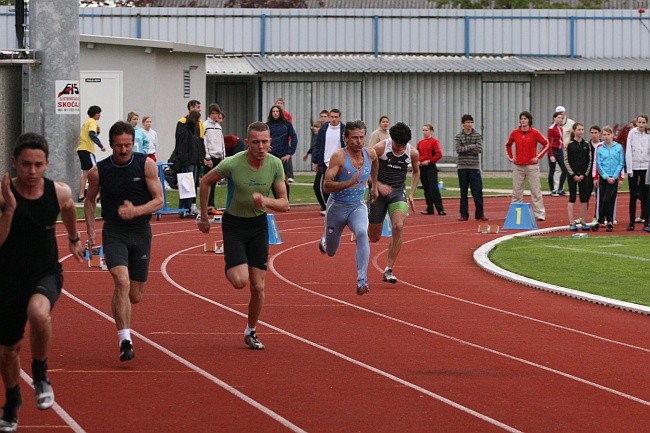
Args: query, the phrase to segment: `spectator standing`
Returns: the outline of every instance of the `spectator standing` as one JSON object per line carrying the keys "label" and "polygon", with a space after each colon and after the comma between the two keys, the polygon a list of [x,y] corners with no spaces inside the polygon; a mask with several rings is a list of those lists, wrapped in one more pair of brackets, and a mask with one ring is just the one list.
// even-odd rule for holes
{"label": "spectator standing", "polygon": [[280,159],[283,165],[285,176],[285,181],[287,184],[287,196],[290,197],[289,181],[291,169],[290,165],[292,156],[295,152],[298,144],[298,139],[292,124],[285,118],[282,108],[278,105],[271,106],[271,108],[266,122],[268,126],[272,141],[270,153]]}
{"label": "spectator standing", "polygon": [[390,120],[388,116],[384,115],[380,117],[378,124],[378,128],[373,131],[370,136],[368,143],[368,147],[372,147],[379,142],[390,138],[389,130],[390,124]]}
{"label": "spectator standing", "polygon": [[571,231],[578,231],[577,223],[574,218],[574,207],[577,196],[579,192],[580,206],[580,220],[583,231],[589,231],[587,212],[588,210],[588,203],[591,195],[592,185],[591,167],[592,163],[592,149],[590,144],[584,138],[584,126],[580,123],[574,123],[573,130],[574,128],[573,138],[564,149],[564,162],[568,175],[567,179],[569,189],[568,216]]}
{"label": "spectator standing", "polygon": [[462,131],[455,136],[455,148],[458,155],[457,164],[457,171],[459,180],[460,194],[460,214],[459,221],[466,221],[469,219],[468,196],[468,187],[471,192],[475,207],[475,219],[481,221],[487,221],[488,219],[484,214],[484,208],[482,186],[483,188],[480,166],[480,156],[482,152],[483,143],[481,134],[474,129],[474,120],[471,115],[466,114],[461,117]]}
{"label": "spectator standing", "polygon": [[[313,152],[315,142],[318,135],[318,132],[323,123],[320,119],[312,124],[312,131],[311,144],[309,149],[305,155],[303,156],[303,160],[307,161],[307,159]],[[314,178],[313,187],[314,193],[321,208],[321,215],[325,215],[326,205],[323,199],[320,189],[320,184],[317,177]]]}
{"label": "spectator standing", "polygon": [[148,136],[146,134],[143,129],[139,127],[138,123],[139,119],[139,114],[135,112],[129,112],[127,116],[127,121],[134,129],[135,133],[134,146],[133,151],[139,153],[148,154],[149,144]]}
{"label": "spectator standing", "polygon": [[[564,146],[568,145],[571,139],[571,135],[573,130],[573,126],[575,121],[569,118],[567,114],[566,109],[563,105],[558,105],[555,109],[554,113],[559,112],[563,113],[564,119],[561,125],[563,132],[563,142]],[[551,190],[561,190],[559,182],[562,172],[557,172],[557,170],[554,174],[554,188],[551,188]]]}
{"label": "spectator standing", "polygon": [[[606,231],[611,232],[613,228],[614,215],[618,188],[623,181],[620,177],[622,173],[625,159],[623,149],[621,145],[613,141],[614,134],[611,127],[607,126],[602,129],[603,144],[598,147],[596,154],[596,160],[598,175],[598,179],[594,182],[598,184],[599,192],[599,212],[598,223],[603,224],[607,221]],[[599,226],[598,224],[592,228],[598,230]]]}
{"label": "spectator standing", "polygon": [[78,146],[76,150],[79,158],[82,172],[80,180],[80,185],[77,202],[83,202],[86,194],[86,188],[88,171],[96,165],[95,150],[95,144],[104,152],[105,148],[99,139],[100,128],[97,122],[101,116],[101,107],[94,105],[88,108],[87,113],[89,117],[84,123],[81,128]]}
{"label": "spectator standing", "polygon": [[646,173],[650,168],[650,129],[648,126],[648,116],[645,114],[639,114],[636,119],[636,127],[631,129],[627,137],[627,144],[625,151],[626,170],[629,183],[629,213],[630,219],[627,228],[628,232],[634,230],[637,196],[641,201],[641,218],[647,228],[650,221],[650,189],[646,182]]}
{"label": "spectator standing", "polygon": [[[285,173],[287,177],[287,183],[294,183],[294,176],[293,165],[292,161],[293,153],[286,164],[282,164],[285,168]],[[276,100],[275,104],[279,106],[281,109],[285,118],[289,123],[293,124],[292,117],[290,113],[285,109],[285,100],[281,97]],[[297,149],[297,144],[298,143],[294,144],[294,149]]]}
{"label": "spectator standing", "polygon": [[[549,150],[548,154],[549,160],[549,169],[548,178],[549,188],[552,196],[556,197],[562,195],[567,195],[563,189],[567,174],[564,162],[564,132],[561,125],[564,120],[564,115],[561,111],[553,114],[553,122],[549,127],[547,136],[549,143]],[[557,189],[555,185],[554,175],[557,167],[561,172]]]}
{"label": "spectator standing", "polygon": [[[198,138],[200,119],[200,113],[196,111],[189,111],[185,122],[179,122],[176,132],[175,150],[172,156],[173,163],[177,166],[177,173],[184,173],[188,172],[192,173],[195,181],[198,179],[199,169],[202,163],[204,157],[205,151],[202,141]],[[190,198],[179,199],[179,208],[189,210],[179,212],[179,218],[194,217],[199,214],[196,210],[196,197]]]}
{"label": "spectator standing", "polygon": [[[533,211],[536,218],[540,221],[545,221],[545,210],[541,190],[540,179],[539,160],[548,150],[549,144],[546,138],[537,129],[533,128],[533,115],[527,111],[522,111],[519,116],[520,126],[512,131],[505,145],[507,157],[513,164],[513,192],[512,203],[523,203],[524,184],[527,179],[531,190]],[[538,143],[542,145],[541,152],[537,152]]]}
{"label": "spectator standing", "polygon": [[426,209],[420,213],[427,215],[435,215],[434,206],[439,215],[446,215],[444,208],[441,194],[438,185],[438,172],[436,162],[443,156],[439,140],[432,136],[434,129],[433,125],[428,123],[423,125],[422,130],[424,138],[418,142],[417,147],[419,154],[419,160],[420,178],[423,187],[426,205]]}
{"label": "spectator standing", "polygon": [[147,137],[149,144],[147,151],[147,156],[155,161],[156,161],[156,154],[158,150],[159,145],[158,136],[156,131],[152,129],[152,120],[151,116],[144,116],[142,120],[142,128]]}
{"label": "spectator standing", "polygon": [[330,110],[329,121],[324,123],[318,133],[312,153],[312,163],[317,166],[316,180],[319,182],[321,194],[323,198],[323,202],[327,203],[329,194],[323,190],[323,180],[325,172],[328,166],[332,154],[339,149],[345,147],[344,133],[345,129],[345,124],[340,121],[341,117],[340,109],[335,109]]}
{"label": "spectator standing", "polygon": [[[222,127],[222,123],[224,118],[220,107],[216,104],[210,104],[208,108],[208,118],[204,122],[204,138],[205,154],[203,163],[207,171],[212,168],[217,166],[226,156],[225,142]],[[212,184],[210,188],[208,199],[208,215],[218,215],[215,205],[215,200],[216,184]]]}

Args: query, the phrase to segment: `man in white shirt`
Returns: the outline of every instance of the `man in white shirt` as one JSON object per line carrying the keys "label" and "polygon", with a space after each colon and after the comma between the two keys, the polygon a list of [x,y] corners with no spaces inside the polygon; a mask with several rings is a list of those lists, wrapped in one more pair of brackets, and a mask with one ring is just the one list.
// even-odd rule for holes
{"label": "man in white shirt", "polygon": [[312,162],[317,165],[317,177],[320,179],[321,191],[325,204],[330,194],[323,192],[323,184],[324,174],[329,164],[331,156],[338,150],[345,147],[344,134],[345,128],[345,124],[340,121],[341,117],[341,111],[333,108],[330,112],[330,120],[322,125],[317,136],[312,153]]}
{"label": "man in white shirt", "polygon": [[[204,165],[207,171],[217,166],[226,155],[224,137],[221,124],[223,121],[223,112],[218,104],[214,103],[209,105],[208,110],[209,117],[203,122],[204,130],[204,142],[205,150]],[[216,184],[213,184],[210,189],[208,201],[208,215],[217,215],[219,213],[215,207],[215,198]]]}

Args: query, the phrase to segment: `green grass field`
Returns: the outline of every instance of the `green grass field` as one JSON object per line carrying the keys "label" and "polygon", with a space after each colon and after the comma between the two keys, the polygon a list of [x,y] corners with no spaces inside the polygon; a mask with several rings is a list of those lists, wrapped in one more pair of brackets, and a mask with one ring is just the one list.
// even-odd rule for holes
{"label": "green grass field", "polygon": [[599,237],[595,236],[575,238],[570,235],[564,236],[552,236],[514,238],[501,243],[490,253],[490,259],[499,266],[512,272],[534,279],[581,291],[650,307],[650,285],[648,281],[647,270],[650,263],[650,237],[642,235],[638,236]]}

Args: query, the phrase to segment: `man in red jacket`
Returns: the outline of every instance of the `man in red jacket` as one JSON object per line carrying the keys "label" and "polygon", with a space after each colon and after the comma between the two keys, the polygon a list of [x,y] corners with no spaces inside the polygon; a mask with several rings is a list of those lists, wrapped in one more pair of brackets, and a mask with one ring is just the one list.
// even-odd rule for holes
{"label": "man in red jacket", "polygon": [[[524,183],[527,179],[531,190],[533,211],[536,218],[540,221],[545,221],[545,211],[541,189],[540,180],[539,159],[545,155],[549,146],[548,140],[536,129],[532,127],[533,123],[533,117],[528,111],[524,111],[519,114],[520,126],[511,132],[508,140],[505,145],[508,159],[513,163],[513,191],[512,202],[523,202]],[[538,142],[543,146],[539,154],[537,150]]]}

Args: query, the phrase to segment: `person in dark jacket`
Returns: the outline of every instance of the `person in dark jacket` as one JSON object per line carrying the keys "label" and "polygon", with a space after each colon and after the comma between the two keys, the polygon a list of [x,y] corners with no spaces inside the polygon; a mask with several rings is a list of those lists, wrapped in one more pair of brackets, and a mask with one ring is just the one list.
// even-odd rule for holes
{"label": "person in dark jacket", "polygon": [[298,139],[294,128],[291,123],[285,118],[283,108],[276,104],[271,107],[266,124],[268,125],[272,141],[270,153],[280,159],[282,163],[285,175],[285,182],[287,189],[287,196],[289,197],[290,191],[288,182],[288,178],[292,174],[291,159],[296,150],[298,143]]}
{"label": "person in dark jacket", "polygon": [[587,215],[588,204],[592,189],[591,162],[592,156],[590,143],[584,139],[584,126],[580,123],[574,123],[573,128],[572,138],[568,145],[564,148],[564,162],[568,175],[567,177],[569,189],[568,215],[570,224],[570,231],[578,231],[577,225],[574,219],[574,207],[578,189],[580,200],[580,212],[583,231],[589,231]]}
{"label": "person in dark jacket", "polygon": [[[199,170],[203,160],[204,152],[204,148],[203,144],[199,138],[199,127],[200,113],[196,111],[190,111],[186,117],[186,123],[179,122],[176,131],[176,141],[173,159],[177,167],[177,173],[192,172],[195,182],[195,187],[198,180]],[[179,199],[179,208],[189,210],[179,212],[180,218],[188,217],[194,217],[198,214],[196,210],[196,197],[191,198]]]}
{"label": "person in dark jacket", "polygon": [[345,148],[344,134],[345,130],[345,124],[340,121],[341,117],[341,111],[333,108],[330,112],[330,118],[329,122],[325,122],[321,127],[316,138],[312,152],[312,163],[317,166],[317,172],[316,176],[320,183],[320,188],[324,203],[326,203],[330,194],[323,191],[324,175],[328,166],[331,156],[340,148]]}

